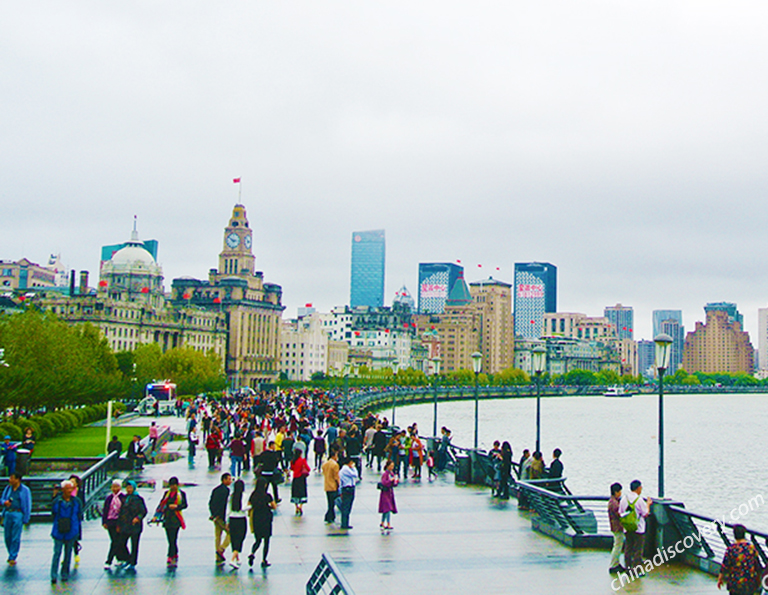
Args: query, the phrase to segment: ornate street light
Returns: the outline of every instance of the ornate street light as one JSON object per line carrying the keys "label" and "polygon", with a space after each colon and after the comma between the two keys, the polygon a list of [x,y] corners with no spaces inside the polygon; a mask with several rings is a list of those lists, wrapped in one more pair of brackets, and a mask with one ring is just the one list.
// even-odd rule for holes
{"label": "ornate street light", "polygon": [[437,356],[432,359],[434,373],[433,390],[434,388],[433,397],[433,437],[437,438],[437,387],[440,370],[441,360],[440,356]]}
{"label": "ornate street light", "polygon": [[541,376],[546,367],[546,357],[547,353],[546,348],[542,345],[538,345],[532,349],[532,367],[536,380],[536,451],[540,452],[540,413],[541,409],[540,404],[540,396]]}
{"label": "ornate street light", "polygon": [[482,368],[482,354],[477,351],[471,354],[473,369],[475,377],[474,388],[475,411],[474,418],[474,448],[478,449],[478,426],[479,404],[479,395],[478,380],[479,374]]}
{"label": "ornate street light", "polygon": [[658,492],[659,498],[664,498],[664,442],[663,433],[664,429],[663,410],[663,378],[666,371],[669,367],[673,338],[667,334],[661,333],[655,337],[654,341],[655,345],[655,364],[658,372],[659,386],[659,408],[658,421],[659,425],[658,434],[659,453],[658,476]]}

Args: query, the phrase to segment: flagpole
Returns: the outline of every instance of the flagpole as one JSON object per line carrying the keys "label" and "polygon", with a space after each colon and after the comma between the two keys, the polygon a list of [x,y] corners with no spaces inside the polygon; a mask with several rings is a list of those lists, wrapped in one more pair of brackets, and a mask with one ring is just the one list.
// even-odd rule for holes
{"label": "flagpole", "polygon": [[242,190],[242,182],[240,177],[240,181],[238,183],[239,192],[238,197],[238,203],[241,204],[242,204],[241,196]]}

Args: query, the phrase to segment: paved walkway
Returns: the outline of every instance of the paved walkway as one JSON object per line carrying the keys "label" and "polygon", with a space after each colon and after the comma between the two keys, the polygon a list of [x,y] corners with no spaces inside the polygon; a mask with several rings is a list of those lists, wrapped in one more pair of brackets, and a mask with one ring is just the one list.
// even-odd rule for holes
{"label": "paved walkway", "polygon": [[[250,573],[246,565],[238,571],[218,570],[214,564],[212,524],[207,520],[207,500],[221,473],[207,471],[204,452],[199,452],[192,469],[185,458],[169,464],[148,467],[143,477],[158,480],[156,490],[140,489],[151,511],[161,496],[160,480],[176,474],[186,486],[190,507],[186,516],[189,528],[180,535],[180,567],[171,574],[165,569],[165,537],[162,528],[146,527],[142,537],[138,569],[135,576],[102,570],[109,539],[97,522],[85,523],[81,565],[69,583],[50,586],[49,567],[52,548],[49,525],[33,525],[25,530],[18,567],[0,569],[0,592],[33,595],[40,593],[190,595],[257,592],[283,595],[304,593],[307,580],[324,551],[333,555],[357,595],[388,593],[578,594],[593,595],[613,593],[607,571],[608,553],[600,551],[573,551],[531,530],[528,514],[517,511],[515,500],[503,505],[490,498],[487,489],[455,487],[452,474],[433,482],[401,484],[396,493],[400,514],[393,516],[394,532],[383,536],[379,530],[377,475],[367,473],[357,495],[351,519],[354,528],[348,534],[323,523],[325,501],[321,476],[314,475],[308,480],[310,497],[303,517],[294,517],[287,484],[280,493],[284,500],[275,519],[270,559],[272,566],[263,572],[258,566]],[[623,589],[631,594],[717,593],[714,578],[685,567],[673,566],[656,571]]]}

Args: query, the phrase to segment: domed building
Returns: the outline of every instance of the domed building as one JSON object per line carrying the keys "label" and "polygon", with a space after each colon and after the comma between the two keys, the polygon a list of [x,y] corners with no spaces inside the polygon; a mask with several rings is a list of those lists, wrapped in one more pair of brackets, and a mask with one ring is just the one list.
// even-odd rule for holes
{"label": "domed building", "polygon": [[[147,243],[140,241],[135,221],[131,239],[124,244],[109,247],[111,256],[101,262],[100,275],[97,291],[87,289],[87,273],[82,273],[85,284],[77,294],[65,296],[53,292],[41,295],[40,306],[53,312],[67,322],[76,323],[89,322],[100,328],[114,352],[131,351],[141,344],[156,343],[165,351],[172,348],[185,346],[206,352],[213,350],[225,361],[227,333],[226,315],[220,311],[211,311],[183,301],[176,304],[165,301],[162,269],[155,257],[147,248]],[[156,254],[156,241],[153,246]]]}
{"label": "domed building", "polygon": [[100,294],[106,293],[111,299],[121,301],[146,303],[156,308],[162,307],[164,299],[162,269],[153,256],[139,239],[135,221],[130,241],[113,254],[111,258],[102,264],[98,290]]}

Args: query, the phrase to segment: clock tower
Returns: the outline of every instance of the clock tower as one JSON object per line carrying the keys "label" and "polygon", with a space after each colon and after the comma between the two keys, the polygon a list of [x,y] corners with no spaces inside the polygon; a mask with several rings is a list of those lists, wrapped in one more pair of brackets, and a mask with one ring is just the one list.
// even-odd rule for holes
{"label": "clock tower", "polygon": [[237,203],[233,209],[232,216],[225,230],[223,249],[219,257],[219,275],[232,276],[250,276],[254,275],[255,258],[252,251],[252,231],[249,227],[245,207]]}

